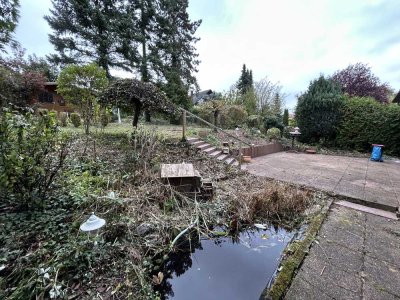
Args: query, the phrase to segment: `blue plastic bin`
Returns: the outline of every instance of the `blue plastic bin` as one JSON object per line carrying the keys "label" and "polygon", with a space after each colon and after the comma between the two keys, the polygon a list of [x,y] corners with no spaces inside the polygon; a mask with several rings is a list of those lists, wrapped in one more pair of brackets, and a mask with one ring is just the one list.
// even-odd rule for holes
{"label": "blue plastic bin", "polygon": [[383,157],[382,159],[383,153],[383,149],[384,145],[378,144],[372,144],[373,148],[372,149],[371,157],[371,161],[374,161],[383,162]]}

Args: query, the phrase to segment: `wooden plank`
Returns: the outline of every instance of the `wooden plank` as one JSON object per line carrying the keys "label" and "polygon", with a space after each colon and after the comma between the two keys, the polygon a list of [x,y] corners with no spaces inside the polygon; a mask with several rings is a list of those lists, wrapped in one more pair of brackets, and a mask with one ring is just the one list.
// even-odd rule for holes
{"label": "wooden plank", "polygon": [[161,178],[176,178],[191,177],[195,177],[196,175],[193,165],[191,164],[181,163],[183,164],[161,164]]}

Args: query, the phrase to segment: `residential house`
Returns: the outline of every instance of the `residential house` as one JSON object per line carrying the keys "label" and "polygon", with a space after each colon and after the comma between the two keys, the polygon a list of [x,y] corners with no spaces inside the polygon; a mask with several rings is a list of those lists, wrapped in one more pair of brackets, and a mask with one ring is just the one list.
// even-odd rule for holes
{"label": "residential house", "polygon": [[191,95],[193,105],[198,105],[208,101],[209,100],[214,98],[215,96],[215,92],[214,92],[210,89],[206,90],[204,90],[194,94],[193,91]]}
{"label": "residential house", "polygon": [[67,106],[65,100],[61,95],[57,94],[57,82],[46,82],[44,85],[44,89],[40,91],[35,95],[31,101],[31,104],[33,104],[40,108],[48,109],[49,111],[54,110],[58,112],[72,112],[73,110],[72,108]]}

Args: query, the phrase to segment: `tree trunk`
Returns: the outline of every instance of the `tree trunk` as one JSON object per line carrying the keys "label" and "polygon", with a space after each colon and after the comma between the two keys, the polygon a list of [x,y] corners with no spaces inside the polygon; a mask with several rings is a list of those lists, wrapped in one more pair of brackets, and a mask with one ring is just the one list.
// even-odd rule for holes
{"label": "tree trunk", "polygon": [[145,121],[149,123],[151,122],[151,115],[149,111],[147,110],[145,110]]}
{"label": "tree trunk", "polygon": [[[214,112],[214,126],[218,127],[218,119],[219,111],[217,110],[215,111]],[[218,129],[214,128],[214,131],[217,132],[217,130]]]}
{"label": "tree trunk", "polygon": [[85,125],[84,123],[85,130],[85,134],[88,135],[89,135],[89,125],[90,127],[89,122],[88,120],[85,120]]}
{"label": "tree trunk", "polygon": [[137,127],[138,122],[141,111],[141,104],[139,103],[138,102],[135,106],[133,122],[132,123],[133,127]]}

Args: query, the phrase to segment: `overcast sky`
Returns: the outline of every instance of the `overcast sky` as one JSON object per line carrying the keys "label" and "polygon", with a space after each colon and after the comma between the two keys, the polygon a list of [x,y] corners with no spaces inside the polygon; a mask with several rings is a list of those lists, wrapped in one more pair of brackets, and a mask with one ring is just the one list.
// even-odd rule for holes
{"label": "overcast sky", "polygon": [[[202,39],[196,44],[201,62],[197,76],[201,89],[226,90],[238,80],[243,63],[253,70],[253,76],[256,81],[266,76],[273,81],[279,81],[288,95],[286,102],[287,108],[294,108],[296,101],[296,95],[306,90],[310,81],[322,73],[328,75],[353,63],[359,62],[368,63],[375,74],[388,83],[396,90],[400,89],[400,0],[394,0],[253,0],[190,0],[189,13],[192,20],[203,19],[202,24],[196,34]],[[21,18],[17,28],[16,37],[29,54],[34,53],[40,57],[53,52],[53,47],[48,41],[49,27],[43,17],[48,11],[51,5],[50,0],[21,0]]]}

